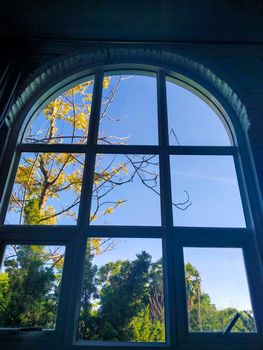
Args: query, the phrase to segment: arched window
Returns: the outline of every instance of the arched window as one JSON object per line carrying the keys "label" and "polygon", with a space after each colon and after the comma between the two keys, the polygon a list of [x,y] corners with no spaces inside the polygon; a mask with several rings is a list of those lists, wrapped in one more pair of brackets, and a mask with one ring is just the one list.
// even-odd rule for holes
{"label": "arched window", "polygon": [[253,224],[243,176],[237,139],[232,121],[219,103],[204,90],[199,90],[187,80],[163,69],[139,70],[123,69],[115,70],[104,68],[73,82],[58,92],[45,97],[45,101],[27,118],[16,149],[5,199],[2,230],[4,238],[1,248],[2,262],[0,288],[0,332],[5,338],[16,337],[20,340],[31,341],[37,340],[45,347],[47,341],[61,342],[68,345],[124,347],[135,343],[139,346],[174,348],[181,342],[193,347],[195,343],[228,345],[234,340],[242,346],[257,340],[261,331],[260,318],[256,310],[260,308],[259,291],[256,282],[259,272],[257,258],[253,256]]}

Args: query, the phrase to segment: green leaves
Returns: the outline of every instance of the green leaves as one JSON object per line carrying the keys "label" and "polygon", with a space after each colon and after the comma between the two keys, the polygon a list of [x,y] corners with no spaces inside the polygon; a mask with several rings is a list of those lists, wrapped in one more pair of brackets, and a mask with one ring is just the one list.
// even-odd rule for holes
{"label": "green leaves", "polygon": [[38,198],[34,198],[29,200],[28,200],[24,208],[24,223],[27,224],[37,224],[40,222],[41,216],[39,205],[39,200]]}
{"label": "green leaves", "polygon": [[46,265],[49,259],[49,254],[43,246],[21,246],[17,245],[12,248],[9,246],[9,257],[4,258],[4,266],[5,272],[1,273],[0,294],[0,325],[3,327],[33,327],[38,326],[46,328],[55,328],[55,322],[57,303],[56,289],[61,277],[61,272]]}
{"label": "green leaves", "polygon": [[255,332],[255,327],[254,320],[250,311],[239,311],[236,309],[231,307],[219,310],[216,307],[212,302],[210,296],[202,291],[201,284],[201,277],[199,271],[194,266],[189,263],[185,265],[186,290],[187,296],[189,326],[189,330],[193,332],[222,332],[233,318],[237,312],[241,313],[241,316],[233,328],[232,332]]}
{"label": "green leaves", "polygon": [[[160,278],[153,275],[160,273],[158,268],[162,262],[156,263],[151,263],[151,256],[143,250],[133,261],[125,260],[111,261],[100,267],[96,272],[91,264],[93,256],[87,257],[88,261],[85,265],[84,276],[89,276],[89,280],[84,278],[84,285],[82,297],[82,303],[80,315],[79,336],[82,339],[121,341],[164,341],[165,337],[165,331],[164,318],[157,319],[153,317],[152,306],[150,300],[158,280],[162,284],[162,274]],[[98,303],[93,306],[91,302],[96,294]],[[87,330],[83,325],[87,319],[91,322],[87,324]],[[91,282],[93,281],[92,287],[96,289],[91,293]],[[84,298],[89,294],[89,300]]]}

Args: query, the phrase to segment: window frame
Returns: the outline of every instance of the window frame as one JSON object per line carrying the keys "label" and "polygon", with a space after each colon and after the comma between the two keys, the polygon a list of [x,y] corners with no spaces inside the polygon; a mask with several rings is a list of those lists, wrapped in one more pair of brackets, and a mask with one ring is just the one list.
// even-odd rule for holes
{"label": "window frame", "polygon": [[[205,349],[218,344],[230,347],[233,341],[241,346],[262,344],[263,326],[261,291],[263,290],[259,256],[254,252],[257,252],[255,237],[258,213],[254,214],[256,203],[250,195],[250,188],[254,188],[255,184],[247,180],[251,165],[247,138],[227,103],[212,89],[208,90],[184,76],[163,67],[137,64],[119,64],[102,66],[77,73],[53,85],[51,90],[42,91],[23,112],[14,126],[8,151],[11,166],[8,175],[7,186],[3,185],[4,199],[2,209],[0,232],[2,244],[18,242],[46,243],[55,241],[59,246],[64,241],[67,248],[60,296],[59,309],[63,316],[59,317],[53,341],[62,341],[73,348],[86,347],[97,349],[104,347],[116,348],[139,347],[146,349],[157,347],[168,349],[180,347],[187,349],[201,343]],[[76,339],[83,267],[87,237],[111,237],[163,238],[163,244],[165,285],[166,323],[167,334],[165,344],[151,343],[125,343],[80,341]],[[216,333],[208,334],[192,334],[188,332],[185,298],[185,291],[182,250],[184,246],[237,247],[242,248],[252,303],[258,334],[238,334],[220,335]],[[78,222],[76,226],[66,225],[51,226],[7,225],[3,224],[21,153],[34,151],[85,153],[85,165]],[[190,155],[233,155],[245,219],[246,228],[238,228],[178,227],[173,224],[172,202],[169,158],[171,154]],[[98,225],[94,226],[89,224],[89,215],[83,215],[91,210],[91,196],[96,153],[158,154],[160,162],[160,199],[162,223],[160,227],[144,226],[110,226]],[[126,73],[156,74],[157,84],[158,126],[159,144],[153,146],[105,145],[97,145],[98,122],[104,72],[110,71]],[[87,145],[69,144],[52,145],[44,144],[21,144],[22,136],[28,122],[34,118],[44,106],[60,93],[93,76],[95,77],[88,140]],[[192,92],[209,104],[228,126],[233,138],[233,146],[169,146],[166,88],[166,80],[168,76],[173,81]],[[44,333],[40,334],[30,333],[20,339],[21,344],[30,340],[43,341],[43,349],[46,343]],[[77,288],[73,288],[70,277],[75,276]],[[3,333],[11,335],[8,330]],[[71,299],[73,304],[68,306]]]}

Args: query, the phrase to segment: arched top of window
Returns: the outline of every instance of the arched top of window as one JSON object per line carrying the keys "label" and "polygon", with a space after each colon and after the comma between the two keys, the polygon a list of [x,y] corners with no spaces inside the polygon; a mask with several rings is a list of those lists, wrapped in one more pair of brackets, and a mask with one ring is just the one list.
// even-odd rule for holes
{"label": "arched top of window", "polygon": [[[149,72],[133,72],[125,71],[123,72],[105,72],[102,87],[102,97],[100,103],[100,117],[97,144],[126,145],[158,145],[158,130],[157,77],[155,73]],[[188,146],[229,146],[233,144],[232,136],[226,121],[218,111],[194,93],[174,79],[166,76],[166,86],[169,142],[171,146],[177,145]],[[24,134],[23,143],[70,144],[87,144],[93,97],[94,77],[88,77],[86,81],[79,83],[52,99],[35,118],[30,121]]]}
{"label": "arched top of window", "polygon": [[[161,155],[169,158],[170,168],[173,221],[174,226],[246,227],[233,156],[232,138],[227,123],[221,115],[194,93],[182,86],[182,83],[164,74],[160,83],[160,73],[140,71],[122,70],[96,73],[76,84],[72,83],[70,88],[56,96],[29,122],[24,135],[22,153],[15,182],[16,186],[10,201],[6,222],[23,224],[31,222],[27,215],[28,211],[36,213],[31,207],[37,208],[39,218],[34,214],[33,224],[74,224],[82,220],[78,210],[83,198],[82,188],[84,173],[91,171],[86,162],[92,152],[95,167],[92,171],[93,182],[92,203],[89,220],[91,224],[145,225],[160,226],[165,219],[160,210],[160,199],[168,194],[160,188],[160,173],[164,168],[164,164],[160,161]],[[236,216],[228,216],[231,206],[235,207]],[[204,201],[203,193],[208,187],[210,193]],[[28,189],[28,176],[33,185]],[[138,195],[142,196],[146,200],[137,201]],[[21,199],[21,193],[25,193],[26,200]],[[130,217],[129,212],[139,213]]]}

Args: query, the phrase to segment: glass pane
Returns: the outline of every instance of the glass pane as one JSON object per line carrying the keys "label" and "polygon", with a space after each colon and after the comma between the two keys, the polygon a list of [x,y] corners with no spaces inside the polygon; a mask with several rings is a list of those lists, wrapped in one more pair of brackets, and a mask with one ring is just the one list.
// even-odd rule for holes
{"label": "glass pane", "polygon": [[172,187],[173,207],[174,225],[179,226],[230,227],[246,227],[234,163],[232,156],[190,156],[178,155],[170,157]]}
{"label": "glass pane", "polygon": [[91,220],[92,224],[119,225],[160,225],[159,174],[159,157],[155,155],[123,155],[99,154],[96,158],[95,172],[93,184]]}
{"label": "glass pane", "polygon": [[214,111],[201,99],[186,89],[179,86],[171,82],[167,81],[166,85],[167,89],[167,100],[169,132],[169,141],[170,145],[197,145],[229,146],[231,143],[229,136],[223,123]]}
{"label": "glass pane", "polygon": [[100,122],[98,142],[103,144],[132,145],[136,144],[141,145],[150,145],[158,143],[157,108],[157,96],[156,77],[133,75],[117,75],[115,76],[106,76],[104,79],[102,100],[100,116]]}
{"label": "glass pane", "polygon": [[162,250],[162,239],[112,238],[91,238],[88,242],[85,260],[79,324],[79,339],[106,341],[147,342],[165,342],[165,321],[163,275]]}
{"label": "glass pane", "polygon": [[5,221],[5,224],[51,225],[60,224],[75,224],[77,219],[82,181],[84,162],[84,154],[58,153],[22,153],[15,180],[15,183],[13,188]]}
{"label": "glass pane", "polygon": [[77,85],[58,96],[46,106],[42,112],[30,123],[26,130],[23,142],[30,143],[43,143],[54,144],[59,143],[82,144],[87,142],[90,115],[94,81],[89,80]]}
{"label": "glass pane", "polygon": [[58,306],[60,289],[65,251],[65,246],[22,245],[6,245],[2,265],[0,272],[0,327],[36,327],[40,329],[54,329],[56,325],[56,317]]}
{"label": "glass pane", "polygon": [[185,273],[188,314],[189,330],[192,332],[224,332],[238,312],[239,317],[230,332],[256,332],[255,325],[251,304],[243,259],[242,250],[238,248],[184,248]]}

